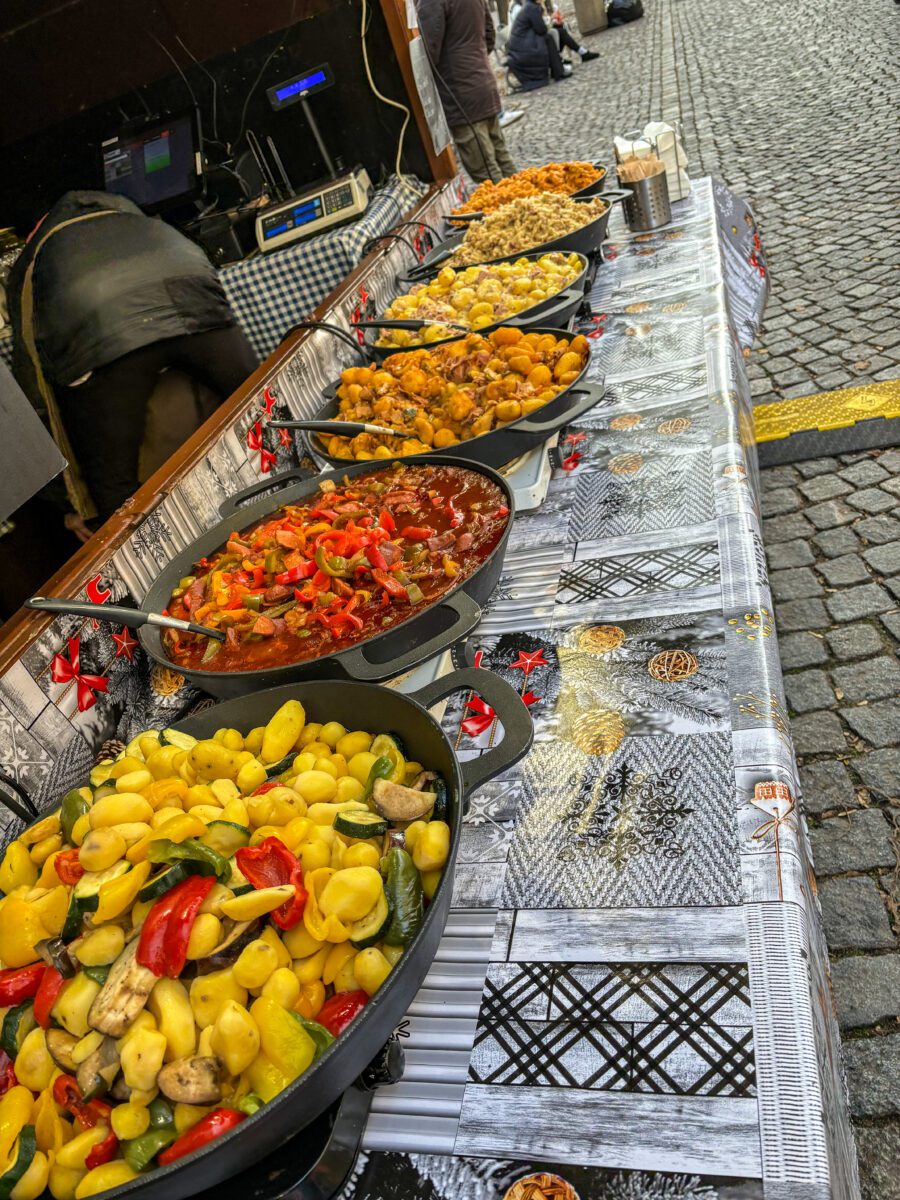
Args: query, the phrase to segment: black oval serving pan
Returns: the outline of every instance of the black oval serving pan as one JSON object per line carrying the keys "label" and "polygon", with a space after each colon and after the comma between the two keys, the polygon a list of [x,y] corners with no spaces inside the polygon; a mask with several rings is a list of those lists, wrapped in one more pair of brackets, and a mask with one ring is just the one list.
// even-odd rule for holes
{"label": "black oval serving pan", "polygon": [[[398,1027],[432,964],[449,912],[462,818],[469,793],[520,760],[531,745],[533,730],[530,714],[513,687],[489,670],[465,668],[434,681],[411,695],[358,682],[328,681],[297,683],[230,700],[178,723],[175,729],[205,739],[223,726],[247,730],[264,724],[287,699],[298,699],[305,707],[308,720],[337,720],[348,727],[396,732],[418,760],[441,773],[448,784],[448,822],[452,830],[449,861],[421,926],[394,971],[344,1034],[337,1039],[314,1065],[274,1099],[226,1135],[168,1167],[153,1170],[103,1195],[148,1200],[182,1200],[240,1175],[310,1125],[345,1092],[325,1170],[322,1156],[308,1179],[292,1180],[292,1198],[321,1198],[338,1189],[356,1154],[370,1096],[356,1082]],[[479,757],[460,764],[444,731],[427,710],[445,697],[461,689],[476,691],[494,709],[503,728],[503,741]],[[264,1194],[276,1197],[285,1190],[278,1180],[270,1179]],[[252,1179],[247,1188],[232,1194],[246,1196],[254,1192]]]}
{"label": "black oval serving pan", "polygon": [[[607,200],[607,209],[592,221],[576,230],[538,245],[526,248],[523,252],[530,256],[541,255],[554,251],[575,252],[588,257],[599,253],[602,244],[606,238],[612,203],[626,198],[630,193],[624,191],[583,197],[583,202],[590,202],[597,199]],[[403,276],[398,278],[398,282],[420,282],[433,276],[463,243],[466,233],[460,232],[440,243],[427,254],[419,265],[412,268]],[[497,258],[485,259],[482,263],[465,265],[488,265],[507,260],[514,256],[507,254]]]}
{"label": "black oval serving pan", "polygon": [[[539,321],[543,325],[559,328],[565,326],[575,315],[584,302],[585,294],[590,285],[591,263],[587,256],[580,254],[581,270],[578,276],[563,290],[521,312],[474,331],[485,334],[505,325],[534,327]],[[411,349],[429,348],[460,338],[458,332],[447,338],[432,342],[408,346],[380,346],[375,344],[380,331],[376,328],[366,328],[363,350],[379,361],[395,353]],[[533,259],[541,257],[539,253],[530,252],[497,260],[497,262],[514,261],[522,258]],[[377,317],[372,320],[377,323]]]}
{"label": "black oval serving pan", "polygon": [[[592,161],[592,164],[600,173],[597,179],[583,188],[568,194],[569,198],[574,199],[592,198],[603,192],[608,176],[608,168],[599,161]],[[486,214],[476,211],[471,213],[457,214],[446,214],[443,219],[447,227],[459,229],[461,224],[472,220],[479,220]]]}
{"label": "black oval serving pan", "polygon": [[[584,380],[590,361],[590,354],[578,378],[556,397],[531,414],[522,417],[502,427],[434,453],[443,456],[463,459],[496,468],[503,466],[547,440],[560,429],[577,419],[599,402],[604,393],[604,385]],[[321,435],[304,430],[305,446],[313,457],[337,466],[350,461],[329,455]],[[326,402],[315,414],[316,420],[335,419],[340,405],[336,393],[340,381],[336,380],[325,390]],[[542,326],[525,330],[529,333],[550,334],[558,338],[573,336],[570,331]],[[431,462],[431,454],[419,456]],[[395,458],[403,460],[403,456],[396,453]]]}
{"label": "black oval serving pan", "polygon": [[[178,672],[215,697],[224,699],[308,678],[347,678],[366,681],[380,681],[391,678],[444,650],[471,631],[481,619],[481,608],[498,582],[515,511],[514,495],[507,481],[488,467],[452,456],[431,454],[403,460],[408,464],[464,466],[487,477],[499,487],[510,510],[507,525],[496,547],[473,574],[434,602],[384,632],[374,634],[348,648],[304,662],[243,671],[223,672],[184,668],[167,657],[157,626],[145,625],[136,634],[144,650],[156,662]],[[224,519],[165,566],[144,598],[143,607],[157,613],[164,610],[179,579],[192,573],[194,563],[225,545],[232,530],[252,527],[283,505],[300,502],[317,491],[322,481],[378,471],[381,464],[375,462],[343,463],[340,469],[313,476],[300,468],[260,481],[225,501],[219,509]],[[278,496],[255,497],[279,488]]]}

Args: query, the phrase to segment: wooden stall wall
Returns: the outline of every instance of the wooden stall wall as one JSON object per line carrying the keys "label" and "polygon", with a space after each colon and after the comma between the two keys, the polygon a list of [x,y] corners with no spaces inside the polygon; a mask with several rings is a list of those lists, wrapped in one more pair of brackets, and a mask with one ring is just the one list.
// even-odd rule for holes
{"label": "wooden stall wall", "polygon": [[[337,85],[313,97],[314,111],[328,146],[349,167],[359,160],[374,178],[393,170],[403,113],[374,99],[365,75],[360,38],[361,0],[96,0],[6,0],[0,8],[0,77],[4,82],[0,121],[0,223],[25,231],[67,189],[103,186],[98,146],[128,119],[185,109],[196,95],[206,137],[231,145],[246,128],[275,140],[295,188],[322,176],[326,170],[298,105],[273,113],[265,96],[266,87],[325,61],[335,70]],[[385,95],[404,102],[408,62],[398,62],[385,19],[385,11],[398,27],[395,4],[369,0],[367,44],[374,81]],[[407,127],[402,168],[426,180],[435,178],[434,159],[424,148],[417,119]],[[212,144],[209,151],[216,162],[227,152]],[[174,69],[172,57],[183,72],[187,82]]]}

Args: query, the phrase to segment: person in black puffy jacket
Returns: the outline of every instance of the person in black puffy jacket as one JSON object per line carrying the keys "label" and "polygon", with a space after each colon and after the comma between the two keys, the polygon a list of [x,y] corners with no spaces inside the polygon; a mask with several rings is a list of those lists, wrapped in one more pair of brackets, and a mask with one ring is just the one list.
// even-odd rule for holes
{"label": "person in black puffy jacket", "polygon": [[556,42],[551,36],[543,16],[540,0],[525,0],[513,21],[507,44],[507,60],[509,67],[525,91],[535,90],[546,85],[550,78],[559,81],[571,72],[571,67],[565,69]]}
{"label": "person in black puffy jacket", "polygon": [[[207,386],[223,402],[255,369],[258,361],[243,332],[237,326],[215,269],[200,248],[163,220],[148,217],[125,196],[89,191],[67,192],[43,218],[10,272],[7,290],[14,345],[14,374],[42,416],[54,405],[82,479],[98,516],[104,520],[137,489],[139,460],[149,401],[162,371],[174,367]],[[66,523],[83,538],[91,534],[80,514]],[[33,356],[36,351],[43,386]]]}

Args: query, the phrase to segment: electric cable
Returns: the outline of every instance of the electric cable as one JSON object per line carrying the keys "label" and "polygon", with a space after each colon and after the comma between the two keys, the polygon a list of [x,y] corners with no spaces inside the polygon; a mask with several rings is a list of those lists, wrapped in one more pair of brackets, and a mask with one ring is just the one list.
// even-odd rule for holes
{"label": "electric cable", "polygon": [[164,52],[175,67],[177,72],[181,77],[189,93],[195,109],[199,110],[199,105],[195,94],[187,77],[179,64],[172,54],[160,39],[151,30],[144,30],[151,37]]}
{"label": "electric cable", "polygon": [[361,43],[364,65],[368,81],[373,94],[386,105],[401,110],[405,115],[398,142],[395,169],[395,174],[402,181],[406,178],[401,169],[401,162],[404,139],[411,115],[411,110],[405,105],[389,98],[380,92],[374,81],[370,67],[366,43],[368,0],[362,0],[361,11]]}
{"label": "electric cable", "polygon": [[216,78],[208,69],[194,54],[177,33],[176,40],[198,67],[210,79],[212,86],[212,116],[211,125],[213,136],[212,140],[214,144],[218,145],[228,150],[227,146],[219,140],[217,117],[217,94],[218,86]]}
{"label": "electric cable", "polygon": [[283,48],[287,40],[289,30],[293,27],[296,7],[296,0],[292,0],[289,21],[279,42],[266,58],[251,86],[245,99],[241,114],[239,132],[232,145],[236,150],[245,132],[246,117],[250,102],[267,68],[272,60]]}

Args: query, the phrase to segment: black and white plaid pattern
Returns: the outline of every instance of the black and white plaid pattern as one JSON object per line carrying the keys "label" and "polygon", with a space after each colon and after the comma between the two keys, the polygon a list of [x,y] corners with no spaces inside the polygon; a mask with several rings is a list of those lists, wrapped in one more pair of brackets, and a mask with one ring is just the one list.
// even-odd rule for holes
{"label": "black and white plaid pattern", "polygon": [[238,323],[261,358],[267,357],[277,346],[288,329],[297,322],[307,318],[315,307],[360,263],[365,242],[393,228],[425,191],[393,175],[386,185],[375,193],[365,214],[355,221],[285,247],[226,267],[220,273],[220,278]]}

